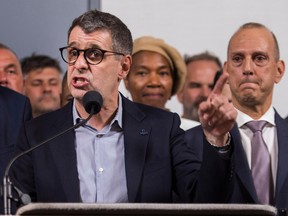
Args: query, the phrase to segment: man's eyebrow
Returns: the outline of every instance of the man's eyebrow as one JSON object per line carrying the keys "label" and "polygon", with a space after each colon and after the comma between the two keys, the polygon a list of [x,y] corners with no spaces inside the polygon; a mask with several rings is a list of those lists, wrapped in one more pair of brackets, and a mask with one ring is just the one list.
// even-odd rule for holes
{"label": "man's eyebrow", "polygon": [[91,43],[90,48],[96,48],[100,49],[102,48],[98,45],[96,44],[92,44]]}
{"label": "man's eyebrow", "polygon": [[268,55],[267,52],[261,51],[256,51],[251,54],[253,55]]}
{"label": "man's eyebrow", "polygon": [[69,48],[71,46],[75,46],[76,44],[76,42],[72,42],[68,44]]}
{"label": "man's eyebrow", "polygon": [[8,64],[7,67],[6,65],[4,69],[6,70],[10,68],[16,68],[16,65],[13,63]]}
{"label": "man's eyebrow", "polygon": [[233,51],[235,52],[231,52],[230,55],[243,55],[243,52],[241,51]]}
{"label": "man's eyebrow", "polygon": [[188,82],[188,86],[193,86],[197,85],[198,86],[202,85],[202,83],[193,81],[194,82]]}
{"label": "man's eyebrow", "polygon": [[[95,44],[88,44],[88,47],[91,48],[95,48],[102,49],[99,45]],[[77,43],[76,42],[72,42],[67,45],[70,47],[77,46]]]}

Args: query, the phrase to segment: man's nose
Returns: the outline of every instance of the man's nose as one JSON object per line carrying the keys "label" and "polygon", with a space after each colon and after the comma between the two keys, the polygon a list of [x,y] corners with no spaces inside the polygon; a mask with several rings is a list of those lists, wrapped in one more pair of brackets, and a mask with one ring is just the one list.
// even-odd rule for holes
{"label": "man's nose", "polygon": [[7,83],[7,73],[6,72],[1,70],[0,73],[0,85],[6,85]]}

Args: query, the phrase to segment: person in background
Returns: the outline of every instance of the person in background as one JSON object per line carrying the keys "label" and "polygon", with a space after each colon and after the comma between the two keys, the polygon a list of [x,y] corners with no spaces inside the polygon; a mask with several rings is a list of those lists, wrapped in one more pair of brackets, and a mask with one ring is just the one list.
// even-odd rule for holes
{"label": "person in background", "polygon": [[[87,123],[52,140],[16,161],[11,170],[11,180],[21,190],[31,196],[33,202],[60,202],[109,203],[172,203],[172,191],[176,191],[183,202],[190,201],[194,183],[194,162],[190,151],[184,139],[184,132],[180,127],[180,119],[178,114],[142,104],[132,102],[119,93],[119,84],[128,74],[132,61],[132,50],[133,42],[131,32],[119,18],[111,14],[95,10],[86,12],[75,19],[68,31],[68,41],[66,46],[60,48],[62,58],[68,64],[67,75],[68,84],[73,100],[64,107],[52,112],[45,114],[26,123],[20,133],[16,147],[16,152],[22,152],[72,126],[83,119],[88,119]],[[236,117],[236,112],[231,104],[218,94],[226,81],[220,78],[215,88],[215,94],[202,110],[209,124],[207,131],[217,144],[225,144],[228,139],[228,133],[214,133],[213,129],[221,125],[221,130],[232,127]],[[98,113],[90,115],[84,106],[83,97],[89,91],[97,91],[103,97],[103,104]]]}
{"label": "person in background", "polygon": [[24,86],[23,73],[22,75],[21,65],[17,56],[14,51],[13,51],[7,46],[1,43],[0,44],[0,86],[8,87],[9,88],[19,93],[23,94]]}
{"label": "person in background", "polygon": [[[222,93],[225,97],[226,96],[229,102],[232,102],[232,96],[230,88],[229,83],[227,82],[224,87]],[[214,78],[213,85],[213,89],[216,84],[218,80],[223,73],[223,72],[221,69],[219,72],[218,70]]]}
{"label": "person in background", "polygon": [[[182,88],[186,74],[186,68],[185,63],[179,52],[174,48],[161,39],[148,36],[143,36],[133,41],[132,63],[130,71],[126,78],[124,80],[125,86],[130,93],[133,101],[136,102],[156,107],[162,109],[166,109],[166,102]],[[200,123],[193,121],[185,121],[185,125],[181,119],[181,127],[186,127],[185,129],[198,125]]]}
{"label": "person in background", "polygon": [[[17,136],[23,123],[31,119],[32,115],[31,106],[28,98],[21,94],[8,88],[0,86],[0,179],[3,180],[5,170],[9,162],[13,158],[16,142]],[[0,214],[4,214],[3,203],[3,196],[1,196],[0,201]]]}
{"label": "person in background", "polygon": [[177,97],[179,101],[183,106],[183,113],[182,118],[188,119],[196,121],[199,121],[198,113],[198,109],[201,102],[205,101],[208,97],[212,90],[214,79],[216,72],[222,69],[222,63],[218,57],[208,52],[204,52],[199,54],[191,56],[185,55],[184,59],[187,67],[187,75],[182,89],[178,92]]}
{"label": "person in background", "polygon": [[68,86],[67,79],[67,71],[66,71],[62,79],[62,84],[61,99],[61,107],[65,106],[68,103],[72,100],[73,100],[73,96],[72,96]]}
{"label": "person in background", "polygon": [[[199,172],[198,183],[206,186],[196,192],[198,202],[207,203],[234,203],[267,204],[272,205],[280,210],[288,208],[288,168],[287,164],[288,146],[288,135],[287,137],[288,126],[284,119],[276,111],[272,104],[273,91],[276,84],[280,82],[284,75],[285,69],[285,63],[280,58],[279,46],[276,37],[272,31],[262,24],[258,23],[245,23],[233,34],[229,42],[228,47],[227,60],[224,65],[224,72],[229,74],[229,83],[232,95],[232,103],[235,107],[238,113],[235,125],[231,132],[232,144],[224,146],[216,145],[198,145],[195,141],[203,138],[203,131],[200,127],[189,130],[186,134],[186,138],[189,146],[193,149],[200,164],[206,165],[199,167]],[[287,215],[286,210],[284,210],[283,215]]]}
{"label": "person in background", "polygon": [[22,70],[24,75],[25,83],[25,94],[30,100],[32,108],[33,117],[37,117],[45,113],[53,111],[60,108],[61,81],[61,75],[62,71],[58,61],[46,55],[40,55],[32,54],[31,56],[23,58],[21,61]]}

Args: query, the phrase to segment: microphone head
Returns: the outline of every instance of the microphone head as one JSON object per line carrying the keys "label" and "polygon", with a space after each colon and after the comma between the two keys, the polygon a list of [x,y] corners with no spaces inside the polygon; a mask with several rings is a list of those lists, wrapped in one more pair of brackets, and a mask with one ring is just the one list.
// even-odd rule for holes
{"label": "microphone head", "polygon": [[98,113],[100,111],[103,104],[103,99],[100,93],[96,91],[87,91],[83,97],[83,104],[85,109],[87,113],[91,114],[92,111],[93,109],[93,113],[92,114],[94,114]]}

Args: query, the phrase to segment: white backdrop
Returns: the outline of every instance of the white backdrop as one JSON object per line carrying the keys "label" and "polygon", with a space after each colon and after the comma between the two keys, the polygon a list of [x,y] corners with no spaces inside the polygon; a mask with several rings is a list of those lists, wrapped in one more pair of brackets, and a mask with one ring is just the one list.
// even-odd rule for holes
{"label": "white backdrop", "polygon": [[[259,22],[265,25],[274,32],[279,42],[281,57],[288,64],[288,0],[200,0],[105,0],[101,2],[101,10],[111,13],[117,16],[126,23],[132,32],[133,38],[145,35],[150,35],[162,38],[168,43],[172,45],[176,48],[183,54],[195,54],[208,50],[219,56],[223,63],[226,59],[226,52],[228,40],[237,29],[241,25],[247,22]],[[275,86],[273,104],[283,118],[288,115],[288,93],[287,89],[288,77],[286,73],[280,84]],[[168,103],[169,110],[182,114],[182,108],[175,96]],[[121,85],[120,89],[126,96],[127,94],[125,87]]]}

